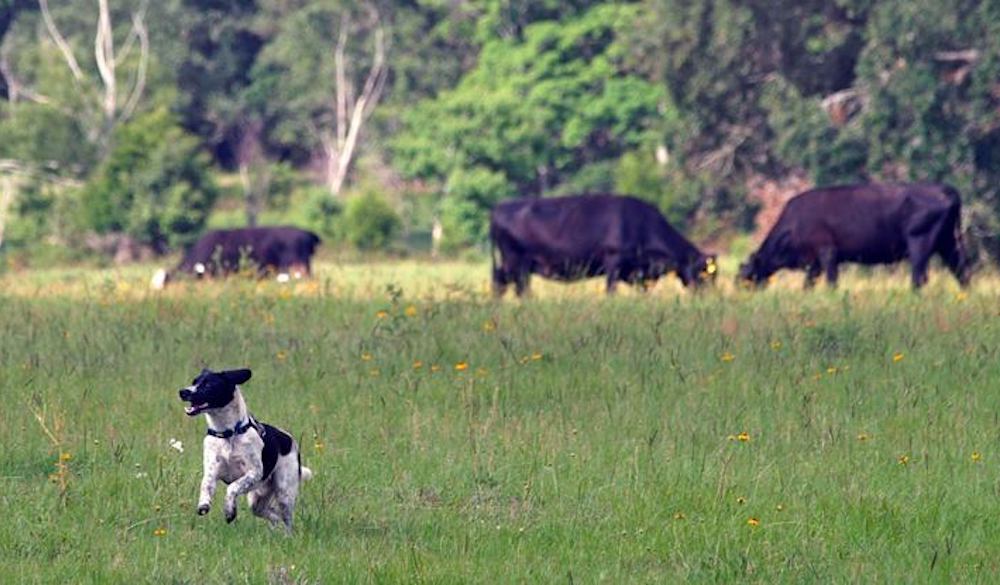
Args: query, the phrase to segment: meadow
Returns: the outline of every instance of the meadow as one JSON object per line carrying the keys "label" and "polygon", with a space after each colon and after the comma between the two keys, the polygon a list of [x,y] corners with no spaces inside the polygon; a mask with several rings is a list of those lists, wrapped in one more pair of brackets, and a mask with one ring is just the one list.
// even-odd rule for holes
{"label": "meadow", "polygon": [[[533,299],[493,301],[489,296],[486,264],[383,262],[372,265],[325,263],[313,280],[285,284],[237,280],[148,291],[149,269],[10,272],[0,277],[0,560],[0,583],[308,583],[997,582],[1000,578],[1000,506],[999,277],[981,274],[968,292],[939,270],[921,294],[909,291],[905,272],[848,273],[837,290],[800,291],[801,275],[785,276],[763,293],[737,290],[725,275],[716,290],[692,294],[667,281],[648,293],[604,298],[599,280],[569,286],[538,282]],[[202,368],[252,367],[244,393],[255,416],[296,433],[315,478],[304,485],[291,538],[250,515],[244,501],[232,526],[222,519],[220,493],[209,517],[195,516],[204,420],[186,418],[176,392]]]}

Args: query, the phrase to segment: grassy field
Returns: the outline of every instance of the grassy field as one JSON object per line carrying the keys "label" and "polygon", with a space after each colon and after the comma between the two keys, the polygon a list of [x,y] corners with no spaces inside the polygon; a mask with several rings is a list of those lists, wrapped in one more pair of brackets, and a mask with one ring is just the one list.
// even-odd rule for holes
{"label": "grassy field", "polygon": [[[787,277],[765,292],[750,294],[723,280],[716,291],[692,295],[667,282],[647,294],[604,298],[600,281],[568,286],[538,283],[535,299],[495,303],[486,296],[486,265],[404,263],[320,266],[316,280],[285,285],[242,281],[178,286],[156,295],[146,289],[150,267],[120,271],[57,271],[7,274],[0,278],[0,515],[0,583],[327,583],[342,582],[517,583],[784,582],[997,582],[1000,578],[1000,440],[999,278],[985,275],[965,294],[941,271],[921,295],[909,292],[905,273],[849,274],[839,290],[800,291],[801,275]],[[244,507],[233,526],[223,521],[219,496],[209,517],[195,516],[204,420],[186,418],[176,392],[203,367],[252,367],[255,376],[243,389],[254,415],[295,432],[315,478],[304,486],[292,538],[271,530]]]}

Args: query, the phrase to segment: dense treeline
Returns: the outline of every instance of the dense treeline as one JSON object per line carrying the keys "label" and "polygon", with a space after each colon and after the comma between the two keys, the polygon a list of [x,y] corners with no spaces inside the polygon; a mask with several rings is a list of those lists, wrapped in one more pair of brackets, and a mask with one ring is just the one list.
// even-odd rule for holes
{"label": "dense treeline", "polygon": [[749,229],[760,205],[754,186],[877,180],[929,180],[953,183],[967,200],[966,225],[975,241],[994,251],[1000,211],[1000,3],[984,0],[653,0],[638,2],[479,0],[457,1],[205,0],[0,0],[0,251],[124,249],[160,253],[185,244],[211,220],[214,224],[282,220],[304,224],[361,247],[384,247],[402,232],[410,246],[437,224],[445,249],[458,250],[483,241],[486,210],[503,197],[612,190],[653,200],[683,230],[705,239]]}

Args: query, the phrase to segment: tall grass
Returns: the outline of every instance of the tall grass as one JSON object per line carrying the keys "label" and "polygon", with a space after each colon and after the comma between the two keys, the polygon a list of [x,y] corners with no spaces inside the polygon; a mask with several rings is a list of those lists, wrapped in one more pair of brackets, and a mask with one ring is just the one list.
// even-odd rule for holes
{"label": "tall grass", "polygon": [[[966,295],[940,272],[922,294],[912,294],[903,274],[848,277],[839,291],[799,292],[796,277],[758,295],[732,289],[689,295],[666,283],[650,294],[604,298],[596,281],[568,287],[540,283],[534,300],[494,302],[484,295],[486,266],[403,264],[322,267],[316,280],[286,286],[242,281],[179,286],[157,295],[145,290],[146,271],[6,275],[0,300],[0,445],[0,582],[445,582],[884,581],[997,581],[997,470],[1000,463],[997,343],[1000,339],[995,277],[985,277]],[[218,502],[208,518],[194,515],[205,422],[186,418],[176,392],[203,367],[250,366],[255,374],[244,390],[253,414],[296,433],[315,478],[304,486],[293,537],[269,529],[242,505],[237,523],[226,525]]]}

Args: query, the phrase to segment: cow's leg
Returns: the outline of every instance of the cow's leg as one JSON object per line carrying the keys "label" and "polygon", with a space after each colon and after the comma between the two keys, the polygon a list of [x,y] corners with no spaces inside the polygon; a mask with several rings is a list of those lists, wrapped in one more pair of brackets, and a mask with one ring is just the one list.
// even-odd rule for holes
{"label": "cow's leg", "polygon": [[531,272],[523,267],[520,267],[515,274],[515,292],[518,297],[523,297],[526,295],[530,294],[530,284]]}
{"label": "cow's leg", "polygon": [[826,276],[827,284],[830,288],[836,288],[839,275],[839,265],[837,259],[837,251],[833,248],[825,248],[819,252],[819,262]]}
{"label": "cow's leg", "polygon": [[942,233],[937,250],[948,268],[958,281],[962,288],[968,287],[970,283],[969,264],[968,257],[961,239],[960,235],[954,232]]}
{"label": "cow's leg", "polygon": [[934,241],[926,234],[919,234],[921,235],[912,236],[907,239],[908,255],[911,265],[911,280],[913,289],[919,289],[927,283],[928,279],[928,267],[933,251],[933,244],[929,243]]}
{"label": "cow's leg", "polygon": [[914,290],[918,290],[928,282],[928,267],[930,258],[929,254],[917,252],[910,255],[911,267],[911,282]]}
{"label": "cow's leg", "polygon": [[604,259],[604,269],[606,273],[606,295],[615,295],[617,287],[617,282],[621,279],[622,273],[621,258],[617,255],[609,255]]}
{"label": "cow's leg", "polygon": [[817,261],[810,263],[807,267],[806,275],[804,283],[804,289],[808,290],[813,288],[822,272],[822,265]]}
{"label": "cow's leg", "polygon": [[505,293],[509,283],[508,274],[504,265],[502,265],[493,269],[492,280],[492,293],[494,297],[498,299],[502,297]]}

